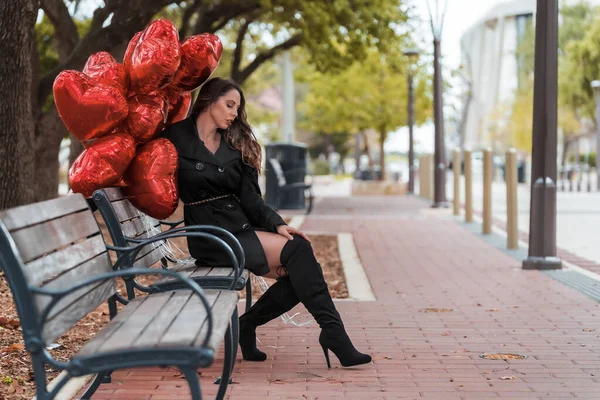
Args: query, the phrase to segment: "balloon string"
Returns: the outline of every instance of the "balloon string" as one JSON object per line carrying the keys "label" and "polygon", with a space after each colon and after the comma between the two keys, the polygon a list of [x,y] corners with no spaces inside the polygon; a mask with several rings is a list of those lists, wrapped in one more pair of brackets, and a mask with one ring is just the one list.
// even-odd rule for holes
{"label": "balloon string", "polygon": [[[173,266],[181,266],[194,260],[189,254],[178,246],[171,240],[167,240],[163,242],[156,242],[149,244],[154,249],[158,248],[162,257],[168,260]],[[312,317],[308,320],[300,322],[299,320],[309,316],[305,313],[296,313],[292,315],[286,312],[280,316],[283,323],[294,326],[299,327],[310,325],[313,321]],[[155,225],[155,220],[148,216],[144,215],[141,219],[145,232],[150,236],[162,232],[160,228]],[[258,286],[262,295],[268,290],[269,286],[265,279],[259,276],[252,275],[253,284]]]}

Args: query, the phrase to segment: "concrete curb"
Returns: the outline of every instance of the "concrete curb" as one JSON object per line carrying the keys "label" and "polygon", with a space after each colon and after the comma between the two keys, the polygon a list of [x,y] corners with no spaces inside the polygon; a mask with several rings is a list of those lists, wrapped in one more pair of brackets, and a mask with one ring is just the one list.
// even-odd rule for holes
{"label": "concrete curb", "polygon": [[[77,394],[88,382],[94,375],[88,375],[80,377],[71,378],[59,392],[55,398],[55,400],[69,400],[74,399]],[[63,371],[47,385],[47,390],[51,391],[62,378],[67,375],[66,371]],[[32,400],[37,400],[37,396],[33,396]]]}

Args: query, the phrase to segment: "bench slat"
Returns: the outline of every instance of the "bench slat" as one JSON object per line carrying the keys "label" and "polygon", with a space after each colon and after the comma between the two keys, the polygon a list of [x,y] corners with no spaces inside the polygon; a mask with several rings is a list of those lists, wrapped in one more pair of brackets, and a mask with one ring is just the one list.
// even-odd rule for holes
{"label": "bench slat", "polygon": [[234,268],[222,267],[215,267],[206,275],[209,276],[216,276],[233,277],[234,275]]}
{"label": "bench slat", "polygon": [[105,245],[102,236],[98,235],[69,247],[50,254],[24,265],[23,271],[30,285],[36,286],[57,275],[89,260],[99,255],[106,253]]}
{"label": "bench slat", "polygon": [[78,356],[84,356],[94,354],[98,352],[98,348],[107,341],[111,339],[114,334],[119,330],[121,326],[136,310],[143,302],[144,298],[138,298],[133,300],[125,307],[118,312],[117,317],[112,320],[91,339],[87,342],[78,354]]}
{"label": "bench slat", "polygon": [[[216,353],[222,340],[223,340],[226,330],[230,323],[232,314],[237,305],[239,298],[238,292],[230,291],[224,291],[219,293],[219,301],[215,302],[212,308],[213,324],[213,331],[207,346]],[[196,346],[200,346],[207,332],[207,324],[204,324],[194,344]]]}
{"label": "bench slat", "polygon": [[[158,314],[161,309],[170,301],[173,296],[179,293],[187,298],[191,295],[191,291],[182,291],[180,292],[165,292],[139,298],[142,303],[136,309],[122,324],[111,340],[106,341],[99,349],[100,352],[110,351],[114,351],[120,348],[129,348],[133,346],[135,342],[150,325],[154,323],[153,320]],[[163,330],[167,328],[166,325]]]}
{"label": "bench slat", "polygon": [[[163,253],[160,247],[158,247],[138,258],[134,262],[134,267],[147,268],[153,266],[163,258]],[[145,252],[143,249],[141,253]]]}
{"label": "bench slat", "polygon": [[13,232],[12,236],[19,250],[22,260],[26,263],[44,254],[49,253],[71,243],[76,242],[91,235],[99,233],[99,228],[91,212],[85,211],[78,213],[72,214]]}
{"label": "bench slat", "polygon": [[[207,329],[206,313],[199,298],[188,291],[176,291],[156,294],[132,300],[109,324],[85,345],[76,357],[84,356],[109,351],[129,350],[150,347],[199,346]],[[237,294],[233,292],[223,292],[211,290],[206,290],[205,294],[212,310],[214,324],[213,329],[213,336],[208,345],[216,352],[223,338],[234,309],[237,305]],[[161,307],[157,313],[157,306]]]}
{"label": "bench slat", "polygon": [[84,210],[88,209],[88,205],[84,197],[80,195],[74,195],[56,198],[43,203],[38,203],[21,206],[0,212],[0,217],[10,232],[45,221],[57,218]]}
{"label": "bench slat", "polygon": [[81,298],[67,307],[59,314],[45,324],[42,336],[45,344],[50,344],[89,313],[96,308],[113,294],[115,293],[115,289],[114,280],[109,280],[102,283],[91,291],[85,292],[80,293]]}
{"label": "bench slat", "polygon": [[125,199],[125,200],[116,201],[112,203],[112,206],[116,215],[117,219],[121,222],[127,221],[138,217],[141,215],[140,211],[135,208],[129,201]]}
{"label": "bench slat", "polygon": [[[186,290],[184,291],[176,292],[177,295],[172,296],[168,302],[157,313],[155,309],[149,311],[156,313],[151,322],[144,331],[142,335],[135,340],[134,346],[152,346],[159,342],[160,339],[165,332],[178,315],[179,315],[190,299],[190,295],[196,297],[191,291]],[[205,318],[205,313],[202,307],[197,310],[198,318]]]}
{"label": "bench slat", "polygon": [[[164,334],[160,341],[160,346],[166,346],[180,344],[192,345],[203,328],[206,329],[205,324],[205,314],[203,313],[200,319],[199,310],[205,310],[198,296],[192,296],[188,302],[168,329]],[[204,291],[211,308],[212,309],[219,296],[223,292],[209,290]],[[190,331],[194,332],[193,336],[188,335]],[[215,318],[214,312],[212,317]]]}
{"label": "bench slat", "polygon": [[103,189],[107,196],[107,197],[111,203],[112,202],[120,200],[125,199],[125,196],[121,188],[115,187],[112,188],[109,188]]}
{"label": "bench slat", "polygon": [[[60,275],[42,287],[53,290],[59,290],[69,288],[95,276],[112,271],[111,265],[105,254],[102,254]],[[92,286],[84,287],[65,296],[54,306],[47,319],[51,319],[56,315],[60,313],[68,306],[75,301],[78,302],[79,306],[89,312],[93,310],[111,295],[103,299],[96,299],[91,297],[81,298],[85,294],[90,291]],[[50,296],[37,295],[35,300],[37,308],[41,312],[50,302]]]}
{"label": "bench slat", "polygon": [[154,235],[158,233],[162,232],[160,224],[157,225],[151,220],[153,224],[152,227],[157,229],[148,229],[150,228],[143,223],[141,216],[121,223],[121,228],[124,235],[130,238],[146,238]]}

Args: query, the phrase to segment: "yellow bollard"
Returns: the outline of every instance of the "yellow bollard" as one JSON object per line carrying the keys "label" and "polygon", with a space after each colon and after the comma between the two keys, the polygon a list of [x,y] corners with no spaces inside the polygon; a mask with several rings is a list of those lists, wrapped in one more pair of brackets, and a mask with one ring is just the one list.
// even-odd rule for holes
{"label": "yellow bollard", "polygon": [[472,192],[472,154],[470,150],[465,150],[463,154],[464,164],[465,188],[465,222],[473,222]]}
{"label": "yellow bollard", "polygon": [[426,187],[427,187],[425,179],[426,165],[425,161],[424,161],[426,157],[425,155],[418,157],[419,165],[419,196],[421,197],[425,197],[426,193]]}
{"label": "yellow bollard", "polygon": [[433,195],[433,182],[432,155],[424,155],[419,158],[419,193],[421,197],[431,200]]}
{"label": "yellow bollard", "polygon": [[429,154],[427,159],[428,173],[428,198],[429,200],[433,200],[434,196],[434,156],[433,154]]}
{"label": "yellow bollard", "polygon": [[515,149],[510,149],[506,151],[505,172],[506,187],[507,199],[507,249],[518,249],[518,216],[517,193],[517,170],[516,153]]}
{"label": "yellow bollard", "polygon": [[483,151],[483,226],[482,232],[489,235],[492,231],[492,200],[491,196],[492,192],[493,166],[492,152],[489,148]]}
{"label": "yellow bollard", "polygon": [[454,214],[456,216],[460,215],[460,187],[461,165],[461,157],[460,150],[454,150],[453,157],[453,162],[454,184],[454,193],[453,198]]}

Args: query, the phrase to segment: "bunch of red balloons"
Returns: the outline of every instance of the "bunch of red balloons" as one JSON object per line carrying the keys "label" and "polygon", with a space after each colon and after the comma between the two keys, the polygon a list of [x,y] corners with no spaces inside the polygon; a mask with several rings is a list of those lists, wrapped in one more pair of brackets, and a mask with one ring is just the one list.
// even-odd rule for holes
{"label": "bunch of red balloons", "polygon": [[205,82],[217,67],[222,54],[222,43],[216,35],[206,33],[189,37],[180,43],[177,29],[169,20],[161,19],[153,22],[131,39],[124,56],[123,64],[118,63],[107,51],[90,55],[82,72],[71,70],[62,71],[55,80],[53,90],[55,103],[59,114],[67,129],[84,144],[85,149],[69,169],[69,181],[73,192],[89,197],[97,189],[120,185],[131,203],[146,214],[158,219],[168,218],[177,209],[178,199],[176,180],[177,164],[177,151],[168,139],[157,138],[165,127],[186,118],[192,99],[191,92]]}

